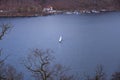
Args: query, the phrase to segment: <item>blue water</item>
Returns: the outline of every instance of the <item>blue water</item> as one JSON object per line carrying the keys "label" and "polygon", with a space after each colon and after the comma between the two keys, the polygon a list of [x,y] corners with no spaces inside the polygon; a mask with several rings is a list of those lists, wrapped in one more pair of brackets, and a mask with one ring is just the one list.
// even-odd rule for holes
{"label": "blue water", "polygon": [[[9,23],[13,24],[14,27],[8,32],[2,41],[0,41],[0,45],[3,49],[5,54],[9,54],[12,55],[8,58],[7,63],[9,63],[13,65],[18,68],[18,70],[22,71],[23,67],[20,63],[22,62],[21,59],[23,59],[30,51],[31,50],[35,48],[46,49],[51,49],[54,51],[54,55],[56,58],[56,62],[60,63],[67,66],[71,67],[73,72],[83,74],[81,73],[88,72],[94,72],[97,64],[102,64],[104,67],[104,71],[109,75],[110,75],[119,68],[120,64],[119,62],[120,60],[120,13],[118,12],[110,12],[112,13],[92,14],[72,15],[56,15],[39,17],[23,18],[0,18],[0,23]],[[61,43],[58,42],[60,36],[64,37],[63,38],[63,42]]]}

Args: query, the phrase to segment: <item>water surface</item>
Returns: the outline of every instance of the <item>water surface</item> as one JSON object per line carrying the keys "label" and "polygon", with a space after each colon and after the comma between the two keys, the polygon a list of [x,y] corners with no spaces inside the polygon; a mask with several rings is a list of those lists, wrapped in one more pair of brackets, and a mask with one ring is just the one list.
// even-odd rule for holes
{"label": "water surface", "polygon": [[[21,18],[0,18],[0,23],[12,23],[14,26],[12,30],[6,35],[2,41],[0,41],[0,47],[4,48],[4,53],[8,54],[12,54],[8,59],[7,63],[13,64],[14,65],[22,71],[23,67],[19,67],[20,65],[21,59],[27,55],[30,51],[30,50],[34,48],[47,49],[51,49],[55,52],[56,61],[72,68],[73,72],[81,73],[86,72],[92,72],[94,71],[97,64],[101,64],[104,65],[104,69],[107,73],[109,76],[113,72],[117,70],[120,64],[119,62],[120,60],[120,13],[118,12],[111,13],[95,14],[72,15],[58,15],[41,17]],[[61,43],[58,42],[60,36],[64,37],[63,38],[63,42]]]}

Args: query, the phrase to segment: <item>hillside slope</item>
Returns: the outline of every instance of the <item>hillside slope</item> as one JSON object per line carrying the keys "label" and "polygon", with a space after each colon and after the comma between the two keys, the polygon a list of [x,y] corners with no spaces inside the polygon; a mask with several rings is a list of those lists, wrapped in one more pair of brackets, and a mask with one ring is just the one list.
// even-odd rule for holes
{"label": "hillside slope", "polygon": [[53,9],[58,10],[74,11],[76,10],[78,11],[82,10],[86,10],[90,11],[91,10],[95,10],[99,11],[103,9],[107,10],[108,11],[119,11],[120,9],[120,0],[0,0],[0,16],[33,16],[37,14],[41,15],[43,14],[42,11],[44,7],[49,5],[53,7]]}

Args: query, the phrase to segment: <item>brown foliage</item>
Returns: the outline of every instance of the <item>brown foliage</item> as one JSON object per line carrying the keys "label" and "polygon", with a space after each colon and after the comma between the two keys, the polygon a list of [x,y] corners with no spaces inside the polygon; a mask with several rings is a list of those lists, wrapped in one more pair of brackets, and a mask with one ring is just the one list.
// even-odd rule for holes
{"label": "brown foliage", "polygon": [[55,0],[50,4],[53,5],[56,9],[69,10],[85,10],[83,9],[90,10],[94,9],[97,10],[106,9],[110,11],[111,10],[118,10],[116,9],[120,8],[120,0]]}

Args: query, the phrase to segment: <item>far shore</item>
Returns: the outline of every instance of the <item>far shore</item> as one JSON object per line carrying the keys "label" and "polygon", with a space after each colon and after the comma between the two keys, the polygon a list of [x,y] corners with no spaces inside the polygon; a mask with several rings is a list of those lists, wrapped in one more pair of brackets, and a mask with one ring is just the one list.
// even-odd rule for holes
{"label": "far shore", "polygon": [[34,13],[36,12],[31,12],[27,13],[29,12],[24,13],[26,12],[22,13],[23,12],[19,13],[14,12],[16,13],[12,12],[13,13],[9,12],[5,13],[7,12],[0,12],[0,17],[32,17],[45,16],[53,15],[60,14],[78,14],[76,15],[83,14],[96,14],[108,12],[116,12],[116,10],[109,10],[104,9],[100,10],[99,11],[97,10],[76,10],[72,11],[66,10],[61,11],[59,10],[60,11],[56,10],[51,10],[44,12]]}

